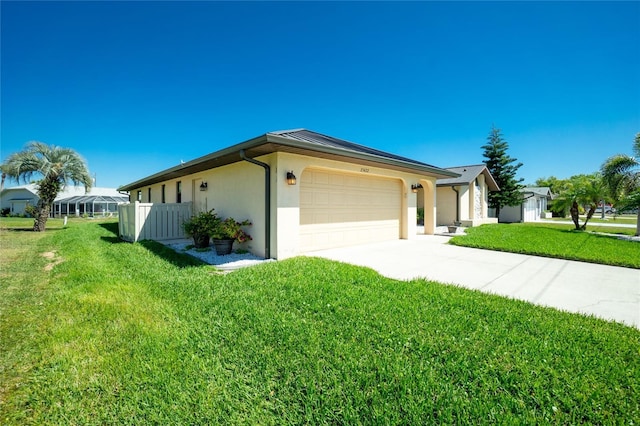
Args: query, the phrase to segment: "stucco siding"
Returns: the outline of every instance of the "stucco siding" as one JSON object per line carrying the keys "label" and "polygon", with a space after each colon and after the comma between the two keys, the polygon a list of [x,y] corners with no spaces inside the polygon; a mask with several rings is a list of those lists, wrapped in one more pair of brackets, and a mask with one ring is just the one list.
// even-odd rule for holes
{"label": "stucco siding", "polygon": [[[270,255],[275,258],[282,259],[300,254],[300,225],[301,179],[305,170],[310,169],[351,174],[357,176],[391,179],[397,181],[400,211],[397,238],[411,238],[419,232],[416,223],[417,198],[410,188],[412,184],[422,183],[427,186],[435,187],[435,178],[427,176],[368,166],[289,153],[275,152],[255,159],[270,165],[271,171],[271,236]],[[247,229],[253,239],[244,246],[258,256],[265,256],[265,212],[264,179],[265,173],[263,168],[245,161],[158,183],[151,186],[152,202],[161,203],[161,186],[165,184],[165,196],[167,204],[176,202],[176,181],[182,181],[182,202],[193,202],[194,211],[214,210],[223,217],[233,217],[239,220],[249,219],[253,225]],[[142,191],[143,200],[147,199],[149,185],[131,190],[131,197],[134,202],[138,190]],[[433,212],[425,218],[428,223],[424,228],[433,231],[435,224],[435,206]],[[297,177],[297,185],[287,185],[285,174],[291,170]],[[207,185],[206,191],[200,191],[200,186],[205,181]],[[435,192],[431,189],[430,197],[435,199]],[[376,196],[372,192],[369,197]]]}
{"label": "stucco siding", "polygon": [[457,196],[456,192],[452,188],[451,186],[437,187],[437,225],[451,225],[456,220]]}
{"label": "stucco siding", "polygon": [[10,214],[23,214],[27,205],[37,205],[39,198],[29,190],[21,188],[11,189],[13,188],[5,188],[0,199],[0,208],[10,208]]}

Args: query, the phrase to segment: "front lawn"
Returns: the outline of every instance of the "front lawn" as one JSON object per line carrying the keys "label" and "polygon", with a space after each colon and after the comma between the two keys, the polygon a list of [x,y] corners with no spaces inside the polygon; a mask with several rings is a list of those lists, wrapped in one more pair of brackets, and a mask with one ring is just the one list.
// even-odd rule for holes
{"label": "front lawn", "polygon": [[465,235],[457,236],[451,239],[449,243],[462,246],[543,256],[634,268],[640,268],[640,242],[636,242],[620,239],[615,236],[601,235],[594,232],[628,235],[633,235],[635,229],[589,226],[589,232],[581,231],[575,231],[571,225],[565,225],[534,223],[515,223],[513,224],[496,224],[484,225],[467,229]]}
{"label": "front lawn", "polygon": [[[636,225],[637,221],[637,217],[634,215],[606,215],[604,220],[601,218],[600,214],[595,214],[589,221],[588,228],[590,228],[589,224],[605,223],[610,224],[621,224]],[[555,217],[547,220],[562,222],[572,222],[570,217]],[[585,216],[581,214],[580,219],[581,224],[585,221]]]}
{"label": "front lawn", "polygon": [[134,424],[444,424],[492,423],[507,424],[630,424],[640,417],[640,330],[623,325],[423,280],[404,282],[383,278],[372,270],[324,260],[304,257],[269,263],[227,274],[152,242],[131,244],[118,241],[115,223],[77,221],[64,228],[52,226],[46,234],[0,229],[0,423],[9,425]]}

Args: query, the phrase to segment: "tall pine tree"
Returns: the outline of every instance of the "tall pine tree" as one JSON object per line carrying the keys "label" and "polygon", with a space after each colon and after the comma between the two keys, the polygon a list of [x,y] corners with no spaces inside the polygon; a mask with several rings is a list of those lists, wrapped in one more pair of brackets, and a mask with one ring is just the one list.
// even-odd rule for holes
{"label": "tall pine tree", "polygon": [[523,186],[519,184],[524,180],[516,178],[516,173],[523,163],[516,163],[517,159],[511,157],[507,154],[508,144],[503,138],[500,130],[493,126],[487,139],[487,143],[480,148],[484,149],[483,155],[486,159],[484,162],[498,185],[501,191],[490,192],[488,196],[489,206],[496,209],[496,217],[499,217],[501,208],[507,206],[515,206],[522,203],[522,195],[520,190]]}

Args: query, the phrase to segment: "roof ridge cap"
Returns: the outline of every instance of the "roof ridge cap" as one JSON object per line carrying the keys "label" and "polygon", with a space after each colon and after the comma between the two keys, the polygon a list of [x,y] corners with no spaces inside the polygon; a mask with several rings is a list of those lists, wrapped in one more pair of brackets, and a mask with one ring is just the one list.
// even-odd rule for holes
{"label": "roof ridge cap", "polygon": [[[285,133],[289,133],[301,131],[309,131],[308,129],[302,128],[293,128],[295,129],[280,130],[268,132],[266,133],[269,134],[280,135]],[[318,132],[313,132],[316,133]]]}

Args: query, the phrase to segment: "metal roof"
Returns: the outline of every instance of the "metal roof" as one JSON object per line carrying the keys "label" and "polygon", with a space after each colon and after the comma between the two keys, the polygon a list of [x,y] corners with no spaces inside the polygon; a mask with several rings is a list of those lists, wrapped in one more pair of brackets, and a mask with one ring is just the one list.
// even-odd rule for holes
{"label": "metal roof", "polygon": [[437,186],[448,186],[467,185],[474,181],[480,174],[484,174],[486,182],[490,191],[500,191],[499,187],[485,164],[480,164],[479,165],[459,166],[445,169],[457,173],[459,177],[440,179],[436,181]]}
{"label": "metal roof", "polygon": [[525,187],[521,189],[521,192],[526,193],[530,193],[547,197],[552,198],[553,196],[552,191],[551,193],[550,187]]}
{"label": "metal roof", "polygon": [[96,202],[101,203],[123,203],[129,201],[129,197],[125,195],[113,196],[91,195],[90,194],[86,195],[74,196],[62,199],[56,199],[54,203],[94,203]]}
{"label": "metal roof", "polygon": [[438,178],[455,177],[457,173],[424,163],[315,132],[304,129],[294,129],[271,132],[207,155],[173,167],[118,188],[121,191],[128,191],[157,183],[241,161],[239,151],[243,149],[248,157],[254,158],[275,152],[285,152],[304,155],[312,155],[316,157],[348,162],[376,167],[383,167],[400,171],[424,174]]}

